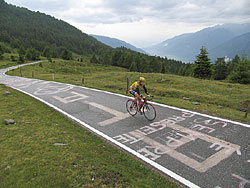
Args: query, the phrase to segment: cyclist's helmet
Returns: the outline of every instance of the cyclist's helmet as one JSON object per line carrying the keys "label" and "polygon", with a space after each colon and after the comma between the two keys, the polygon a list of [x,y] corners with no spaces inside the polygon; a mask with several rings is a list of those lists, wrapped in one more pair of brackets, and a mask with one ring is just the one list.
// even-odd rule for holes
{"label": "cyclist's helmet", "polygon": [[145,82],[145,78],[144,77],[140,77],[139,79],[141,82]]}

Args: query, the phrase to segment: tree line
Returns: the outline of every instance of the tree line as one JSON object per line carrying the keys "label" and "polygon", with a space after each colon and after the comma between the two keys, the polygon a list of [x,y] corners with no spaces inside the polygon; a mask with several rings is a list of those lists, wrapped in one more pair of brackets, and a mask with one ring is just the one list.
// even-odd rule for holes
{"label": "tree line", "polygon": [[243,54],[241,58],[237,53],[233,59],[230,59],[225,57],[217,58],[217,59],[213,65],[208,57],[208,53],[206,47],[202,47],[199,54],[197,55],[196,60],[193,66],[192,76],[203,79],[225,80],[229,81],[230,82],[244,84],[250,84],[250,60],[248,60],[246,54]]}
{"label": "tree line", "polygon": [[91,63],[98,64],[117,66],[129,69],[129,71],[133,72],[152,73],[168,73],[183,76],[191,76],[202,79],[225,80],[231,82],[245,84],[250,84],[250,60],[248,60],[246,55],[243,54],[241,58],[237,53],[234,58],[230,59],[225,57],[218,58],[213,64],[210,60],[206,47],[202,47],[199,54],[196,56],[196,60],[193,64],[191,63],[183,63],[183,62],[157,56],[147,56],[147,55],[132,51],[123,47],[115,49],[117,50],[111,55],[106,54],[99,56],[93,55],[90,61]]}
{"label": "tree line", "polygon": [[73,59],[73,53],[85,56],[91,57],[91,63],[123,67],[133,72],[140,72],[169,73],[184,76],[193,76],[197,78],[207,79],[224,80],[240,83],[249,84],[250,80],[249,60],[244,55],[240,58],[237,54],[233,60],[228,61],[224,58],[219,58],[213,63],[209,60],[207,49],[202,46],[200,54],[198,54],[194,63],[186,63],[166,58],[168,57],[151,56],[130,50],[123,47],[114,49],[98,41],[65,22],[39,12],[34,12],[8,4],[1,0],[0,5],[0,59],[4,52],[8,52],[12,49],[18,49],[18,57],[12,56],[12,60],[22,63],[26,60],[38,60],[40,55],[46,57],[50,60],[53,58],[61,58],[67,60]]}
{"label": "tree line", "polygon": [[109,54],[104,54],[100,56],[94,55],[91,58],[90,62],[96,64],[109,65],[122,67],[127,69],[132,72],[153,73],[168,73],[180,75],[187,76],[191,74],[191,64],[187,64],[180,61],[173,60],[166,57],[152,56],[148,56],[148,55],[133,51],[124,47],[120,47],[115,49],[113,53]]}
{"label": "tree line", "polygon": [[21,64],[25,60],[37,60],[39,54],[49,59],[54,58],[61,58],[67,60],[73,59],[73,53],[74,53],[84,56],[97,57],[91,60],[100,63],[109,65],[125,67],[131,71],[148,72],[157,72],[177,74],[181,66],[187,67],[186,65],[180,61],[170,60],[166,58],[152,57],[145,54],[134,53],[133,51],[124,48],[114,49],[96,40],[95,38],[91,37],[65,22],[39,12],[32,12],[25,8],[21,8],[8,4],[3,1],[0,1],[0,41],[9,45],[14,49],[18,49],[19,56],[18,60]]}
{"label": "tree line", "polygon": [[[219,58],[212,64],[209,58],[207,50],[204,46],[200,49],[200,53],[196,56],[196,60],[193,64],[189,63],[187,64],[180,61],[173,60],[166,58],[168,57],[163,58],[158,56],[150,56],[133,51],[124,47],[116,48],[112,53],[106,53],[99,56],[94,54],[89,61],[94,64],[101,64],[105,66],[117,66],[125,68],[132,72],[153,73],[167,73],[184,76],[192,76],[196,78],[204,79],[225,80],[231,82],[245,84],[250,84],[250,60],[248,60],[246,55],[242,55],[242,57],[235,55],[234,59],[224,58],[226,57]],[[18,57],[11,56],[11,59],[20,63],[24,63],[26,59],[27,60],[39,60],[41,55],[48,58],[48,60],[51,60],[52,52],[50,48],[45,48],[42,53],[41,53],[33,48],[28,48],[26,51],[22,46],[18,51]],[[61,57],[66,60],[74,59],[72,53],[65,48],[62,48],[61,53]],[[8,46],[1,44],[0,45],[0,60],[5,52],[10,52]]]}
{"label": "tree line", "polygon": [[48,15],[38,12],[34,12],[29,10],[25,8],[20,8],[13,5],[8,5],[5,1],[1,0],[0,3],[0,41],[7,43],[13,48],[18,48],[23,47],[25,50],[31,47],[42,53],[45,48],[50,49],[52,57],[60,57],[64,48],[71,52],[87,56],[93,54],[99,55],[108,52],[112,50],[112,48],[98,41],[94,38],[87,35],[76,28],[65,22],[61,20],[56,19]]}

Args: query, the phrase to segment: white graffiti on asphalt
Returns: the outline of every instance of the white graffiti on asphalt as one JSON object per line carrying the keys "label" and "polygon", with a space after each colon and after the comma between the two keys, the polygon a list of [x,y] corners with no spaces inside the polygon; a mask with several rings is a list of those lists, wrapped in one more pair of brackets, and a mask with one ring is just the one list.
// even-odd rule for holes
{"label": "white graffiti on asphalt", "polygon": [[[149,126],[145,126],[133,131],[113,137],[113,138],[122,143],[134,144],[141,141],[146,145],[140,147],[137,151],[152,160],[155,160],[166,154],[178,160],[188,166],[200,172],[205,172],[209,169],[216,165],[221,161],[229,157],[235,152],[239,155],[241,155],[240,146],[236,145],[208,135],[197,131],[198,130],[206,130],[210,133],[214,132],[215,129],[198,124],[192,127],[193,129],[186,128],[182,126],[176,123],[186,120],[184,119],[194,116],[186,113],[181,116],[173,116],[158,122],[151,123]],[[196,154],[193,151],[192,154],[204,159],[203,162],[199,162],[192,158],[184,154],[177,151],[176,149],[188,143],[192,143],[195,147],[195,140],[202,140],[211,145],[207,148],[203,148],[206,149],[211,150],[214,154],[210,156],[206,159]],[[208,120],[204,120],[196,121],[199,119],[196,119],[195,123],[200,123],[205,122],[206,125],[221,125],[224,129],[225,125],[224,122],[216,122],[212,123]],[[148,136],[154,133],[163,130],[168,132],[159,137],[153,139]]]}
{"label": "white graffiti on asphalt", "polygon": [[[31,82],[26,83],[22,83],[16,84],[14,86],[20,89],[24,89],[29,87],[34,84],[40,83],[43,81],[37,80],[33,81],[35,80],[32,81],[31,79]],[[28,81],[30,81],[29,79]]]}
{"label": "white graffiti on asphalt", "polygon": [[52,97],[59,101],[65,104],[71,103],[74,102],[81,100],[83,100],[89,97],[85,95],[80,93],[74,92],[70,92],[72,95],[73,93],[73,95],[65,97],[54,96]]}
{"label": "white graffiti on asphalt", "polygon": [[33,93],[36,95],[45,95],[56,94],[62,92],[68,91],[74,88],[73,87],[72,85],[66,85],[68,86],[62,85],[53,85],[48,83],[50,82],[45,82],[41,84],[43,85],[39,87],[38,87],[36,91]]}
{"label": "white graffiti on asphalt", "polygon": [[[85,103],[95,108],[97,108],[109,113],[110,114],[114,115],[114,117],[110,118],[98,123],[98,125],[103,126],[109,125],[117,122],[127,118],[131,116],[127,113],[120,112],[116,110],[110,108],[106,106],[92,102],[85,101]],[[53,96],[53,98],[61,102],[62,103],[67,104],[82,100],[87,99],[89,96],[79,93],[73,91],[69,93],[72,95],[68,95],[65,97]],[[62,91],[66,91],[64,90],[59,90]]]}
{"label": "white graffiti on asphalt", "polygon": [[[198,118],[194,120],[195,123],[199,123],[200,124],[205,123],[203,124],[213,126],[217,125],[221,125],[222,127],[226,127],[227,125],[227,123],[225,122],[219,121],[215,121],[214,123],[213,121],[215,120],[209,119],[204,120],[204,118]],[[213,122],[212,124],[211,122]]]}

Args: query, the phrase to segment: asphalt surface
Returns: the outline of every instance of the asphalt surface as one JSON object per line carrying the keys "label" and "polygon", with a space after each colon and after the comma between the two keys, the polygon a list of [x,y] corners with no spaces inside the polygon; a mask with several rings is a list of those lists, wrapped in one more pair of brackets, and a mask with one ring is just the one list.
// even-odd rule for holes
{"label": "asphalt surface", "polygon": [[152,122],[146,120],[144,116],[139,114],[133,117],[128,114],[126,110],[126,103],[128,97],[121,95],[93,89],[71,85],[34,79],[23,78],[5,75],[5,71],[16,68],[18,66],[0,70],[0,83],[11,87],[27,94],[41,101],[77,122],[82,126],[94,132],[102,137],[132,154],[168,176],[173,178],[188,187],[231,188],[250,188],[250,125],[210,116],[165,105],[154,103],[157,113],[157,118]]}

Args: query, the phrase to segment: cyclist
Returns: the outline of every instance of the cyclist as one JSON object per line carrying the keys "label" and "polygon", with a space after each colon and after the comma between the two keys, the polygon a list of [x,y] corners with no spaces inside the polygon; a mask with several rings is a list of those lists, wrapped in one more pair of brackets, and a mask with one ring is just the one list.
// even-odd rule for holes
{"label": "cyclist", "polygon": [[135,104],[137,104],[138,99],[139,101],[139,107],[142,104],[141,99],[142,95],[140,93],[140,88],[143,88],[148,97],[150,97],[150,95],[149,95],[147,90],[145,86],[145,79],[144,77],[141,77],[140,76],[139,81],[133,83],[130,87],[130,92],[133,96],[134,95],[135,98],[133,102]]}

